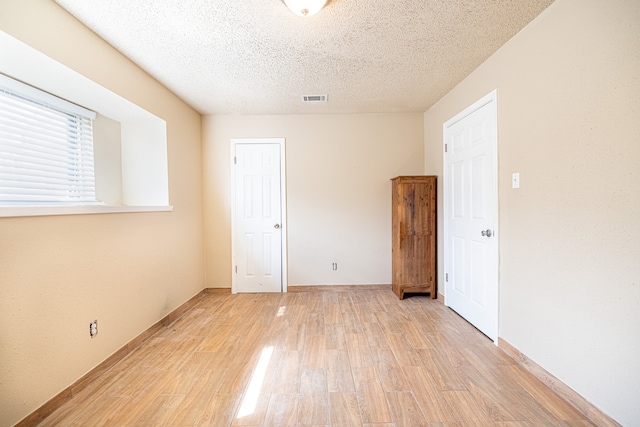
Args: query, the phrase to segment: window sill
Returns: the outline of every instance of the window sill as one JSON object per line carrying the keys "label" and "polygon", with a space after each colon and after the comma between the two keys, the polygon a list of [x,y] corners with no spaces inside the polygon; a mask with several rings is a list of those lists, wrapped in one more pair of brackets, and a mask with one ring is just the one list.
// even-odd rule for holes
{"label": "window sill", "polygon": [[42,216],[65,215],[107,214],[108,213],[125,213],[148,212],[173,212],[173,206],[118,206],[98,205],[92,206],[18,206],[0,207],[0,217],[21,217]]}

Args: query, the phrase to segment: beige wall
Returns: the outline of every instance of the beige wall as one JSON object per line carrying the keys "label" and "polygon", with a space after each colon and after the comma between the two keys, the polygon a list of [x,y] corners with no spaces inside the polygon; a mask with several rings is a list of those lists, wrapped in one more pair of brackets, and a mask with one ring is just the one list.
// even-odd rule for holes
{"label": "beige wall", "polygon": [[[387,115],[309,115],[287,116],[208,116],[203,119],[203,141],[206,233],[207,285],[211,287],[231,287],[230,172],[230,138],[261,137],[286,137],[287,208],[288,222],[288,263],[289,285],[342,284],[389,284],[391,279],[391,233],[390,178],[402,174],[420,174],[423,170],[423,114],[391,114]],[[331,262],[338,262],[338,271],[332,271]]]}
{"label": "beige wall", "polygon": [[121,137],[122,128],[120,122],[111,119],[100,114],[96,114],[96,118],[93,122],[94,173],[96,184],[96,199],[110,205],[122,205],[122,160]]}
{"label": "beige wall", "polygon": [[[425,114],[426,173],[442,174],[442,123],[496,87],[498,91],[500,225],[500,336],[625,426],[640,425],[640,310],[640,77],[640,2],[633,0],[558,0]],[[511,173],[520,172],[521,189],[510,189]]]}
{"label": "beige wall", "polygon": [[[0,426],[11,426],[75,381],[123,345],[204,288],[204,275],[201,160],[201,118],[198,114],[65,12],[51,0],[3,0],[0,6],[0,30],[8,33],[155,114],[167,122],[170,202],[175,208],[173,212],[16,218],[0,218]],[[99,335],[93,339],[89,339],[88,324],[95,319],[99,322]]]}

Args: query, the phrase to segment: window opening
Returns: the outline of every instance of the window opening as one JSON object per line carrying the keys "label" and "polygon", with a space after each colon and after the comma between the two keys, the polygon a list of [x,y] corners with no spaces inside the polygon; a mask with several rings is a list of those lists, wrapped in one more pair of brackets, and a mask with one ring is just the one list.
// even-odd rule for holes
{"label": "window opening", "polygon": [[0,206],[41,205],[87,205],[96,204],[93,148],[93,122],[96,113],[1,74],[0,75]]}

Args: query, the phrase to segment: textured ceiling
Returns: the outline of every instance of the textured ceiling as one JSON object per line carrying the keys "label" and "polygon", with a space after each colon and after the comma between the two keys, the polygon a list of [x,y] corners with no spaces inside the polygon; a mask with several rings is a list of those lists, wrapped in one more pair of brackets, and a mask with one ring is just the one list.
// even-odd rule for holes
{"label": "textured ceiling", "polygon": [[[314,17],[300,17],[290,12],[280,0],[54,0],[96,33],[203,114],[290,114],[325,113],[424,112],[549,5],[553,0],[332,0]],[[302,104],[301,95],[328,94],[328,103]]]}

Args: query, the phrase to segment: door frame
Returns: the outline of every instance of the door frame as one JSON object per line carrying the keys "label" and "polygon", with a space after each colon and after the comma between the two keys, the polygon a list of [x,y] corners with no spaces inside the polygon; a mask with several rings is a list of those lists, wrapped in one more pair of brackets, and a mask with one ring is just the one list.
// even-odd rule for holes
{"label": "door frame", "polygon": [[278,144],[280,151],[280,184],[281,208],[281,292],[287,292],[288,285],[287,270],[287,228],[286,201],[286,176],[285,153],[285,138],[230,138],[230,181],[231,225],[231,258],[232,294],[238,293],[235,268],[237,259],[236,254],[236,249],[237,245],[236,238],[236,175],[234,166],[235,160],[236,146],[242,144]]}
{"label": "door frame", "polygon": [[449,209],[450,203],[448,190],[451,184],[448,179],[449,173],[449,165],[447,161],[445,144],[447,140],[449,127],[488,104],[491,104],[493,118],[492,131],[494,136],[490,142],[493,151],[492,156],[493,166],[491,180],[491,186],[494,197],[494,203],[495,223],[492,229],[497,240],[495,257],[491,266],[496,283],[491,295],[489,295],[495,308],[493,313],[494,321],[494,329],[489,337],[498,346],[499,328],[499,297],[500,283],[499,270],[500,250],[499,215],[498,156],[498,140],[497,88],[481,98],[447,121],[443,125],[443,194],[443,213],[444,219],[443,246],[444,250],[443,263],[445,279],[444,303],[448,307],[447,296],[450,291],[450,285],[446,278],[452,264],[447,245],[449,234]]}

